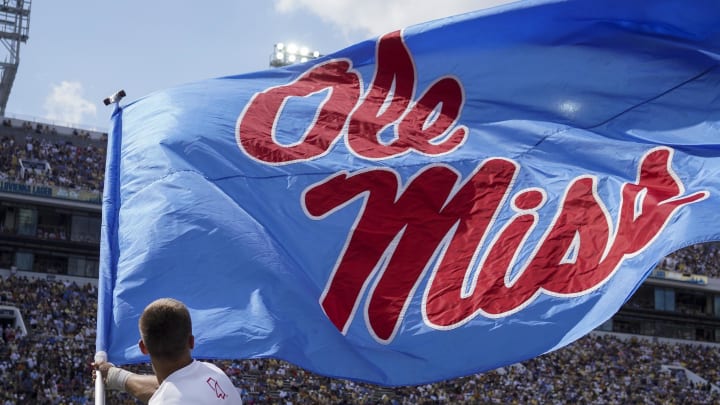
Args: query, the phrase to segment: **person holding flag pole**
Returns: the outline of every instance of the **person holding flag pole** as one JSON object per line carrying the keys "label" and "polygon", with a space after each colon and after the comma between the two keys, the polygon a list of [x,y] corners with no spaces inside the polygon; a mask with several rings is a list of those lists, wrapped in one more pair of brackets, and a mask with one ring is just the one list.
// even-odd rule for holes
{"label": "person holding flag pole", "polygon": [[100,404],[104,403],[104,389],[125,391],[141,401],[150,405],[165,404],[224,404],[228,405],[243,404],[239,393],[225,373],[213,364],[194,360],[191,354],[194,344],[191,319],[188,309],[182,302],[169,298],[162,298],[151,303],[144,310],[139,322],[140,336],[139,347],[143,354],[149,355],[155,375],[139,375],[115,366],[105,360],[100,352],[93,364],[96,371],[96,403]]}

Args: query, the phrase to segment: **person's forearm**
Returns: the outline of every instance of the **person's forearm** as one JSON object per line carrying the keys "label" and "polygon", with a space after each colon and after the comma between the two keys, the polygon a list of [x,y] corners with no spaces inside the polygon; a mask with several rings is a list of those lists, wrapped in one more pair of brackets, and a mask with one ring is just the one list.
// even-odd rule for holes
{"label": "person's forearm", "polygon": [[125,383],[125,391],[144,403],[148,403],[150,399],[159,386],[157,379],[155,375],[149,375],[131,374]]}

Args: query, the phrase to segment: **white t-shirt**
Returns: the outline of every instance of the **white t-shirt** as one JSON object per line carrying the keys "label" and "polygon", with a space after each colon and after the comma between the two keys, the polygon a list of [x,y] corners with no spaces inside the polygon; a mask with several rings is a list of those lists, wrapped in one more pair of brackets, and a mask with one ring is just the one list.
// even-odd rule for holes
{"label": "white t-shirt", "polygon": [[227,375],[215,365],[194,360],[191,364],[170,374],[162,383],[149,401],[149,405],[193,405],[216,404],[231,405],[242,404],[239,392],[234,386]]}

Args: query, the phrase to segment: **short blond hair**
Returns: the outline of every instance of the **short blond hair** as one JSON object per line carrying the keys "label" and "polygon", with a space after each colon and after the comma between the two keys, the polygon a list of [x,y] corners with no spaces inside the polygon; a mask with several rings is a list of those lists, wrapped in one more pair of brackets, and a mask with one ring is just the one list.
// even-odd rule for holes
{"label": "short blond hair", "polygon": [[141,337],[150,356],[165,359],[173,359],[183,355],[188,348],[188,342],[192,332],[192,323],[188,309],[182,302],[171,298],[161,298],[150,303],[144,310],[139,321],[139,326]]}

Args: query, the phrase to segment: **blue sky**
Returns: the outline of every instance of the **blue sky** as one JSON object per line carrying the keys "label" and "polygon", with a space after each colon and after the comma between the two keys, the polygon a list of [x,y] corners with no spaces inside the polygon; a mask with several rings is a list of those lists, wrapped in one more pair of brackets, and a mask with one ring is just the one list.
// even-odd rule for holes
{"label": "blue sky", "polygon": [[274,44],[278,42],[295,42],[328,54],[360,41],[408,25],[504,3],[509,0],[355,0],[287,0],[249,1],[219,0],[200,2],[184,0],[121,1],[73,0],[68,1],[36,0],[31,5],[29,41],[21,46],[19,67],[5,115],[107,130],[110,108],[103,105],[101,100],[122,88],[130,101],[157,90],[188,82],[267,69]]}

